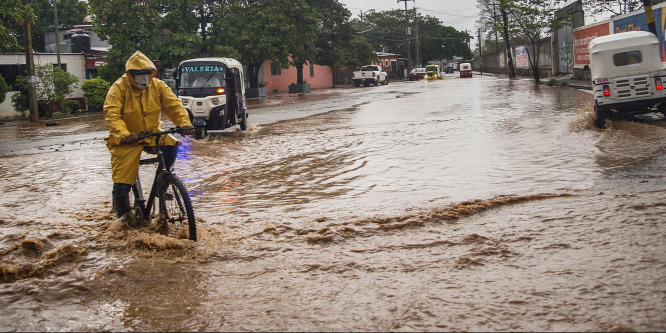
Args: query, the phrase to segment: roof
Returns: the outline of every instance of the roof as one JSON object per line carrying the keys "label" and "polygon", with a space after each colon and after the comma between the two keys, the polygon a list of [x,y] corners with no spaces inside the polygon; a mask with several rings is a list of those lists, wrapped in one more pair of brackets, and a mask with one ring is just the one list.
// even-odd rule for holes
{"label": "roof", "polygon": [[206,58],[199,58],[189,59],[185,60],[180,63],[179,67],[185,62],[193,62],[197,61],[206,62],[220,62],[227,66],[228,67],[234,68],[238,68],[242,71],[243,68],[241,63],[238,61],[234,59],[230,58],[219,58],[210,57]]}
{"label": "roof", "polygon": [[588,47],[591,54],[592,53],[621,49],[660,43],[657,38],[653,33],[644,31],[631,31],[625,32],[598,37],[591,40]]}

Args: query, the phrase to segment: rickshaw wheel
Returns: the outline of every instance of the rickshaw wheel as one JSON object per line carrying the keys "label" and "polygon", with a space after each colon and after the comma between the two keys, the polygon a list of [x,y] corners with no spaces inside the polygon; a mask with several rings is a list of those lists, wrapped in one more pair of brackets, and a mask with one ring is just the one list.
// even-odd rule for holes
{"label": "rickshaw wheel", "polygon": [[201,126],[203,127],[197,127],[195,130],[195,139],[200,140],[206,137],[206,131],[205,127]]}

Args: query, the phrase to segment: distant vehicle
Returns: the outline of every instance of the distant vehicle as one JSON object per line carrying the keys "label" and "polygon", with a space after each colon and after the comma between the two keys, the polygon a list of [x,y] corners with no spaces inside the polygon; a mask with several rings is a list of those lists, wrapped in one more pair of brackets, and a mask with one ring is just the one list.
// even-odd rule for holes
{"label": "distant vehicle", "polygon": [[423,79],[425,77],[426,73],[426,69],[424,68],[414,68],[408,75],[410,81]]}
{"label": "distant vehicle", "polygon": [[600,128],[604,128],[607,119],[619,119],[636,115],[657,112],[666,115],[666,91],[663,85],[666,75],[666,71],[661,61],[660,54],[659,41],[657,37],[651,33],[642,31],[633,31],[598,37],[590,41],[589,45],[591,78],[593,84],[594,102],[594,107],[596,115],[596,125]]}
{"label": "distant vehicle", "polygon": [[440,67],[441,66],[432,64],[426,66],[426,74],[424,78],[425,79],[436,79],[441,77],[441,72]]}
{"label": "distant vehicle", "polygon": [[466,77],[472,77],[472,68],[470,63],[461,63],[460,66],[460,76],[461,78]]}
{"label": "distant vehicle", "polygon": [[456,69],[457,71],[457,63],[450,62],[452,63],[448,63],[445,69],[445,73],[453,73]]}
{"label": "distant vehicle", "polygon": [[175,72],[178,96],[184,106],[187,110],[195,130],[195,139],[203,139],[209,130],[221,130],[239,124],[241,130],[246,130],[248,113],[245,104],[243,67],[241,63],[231,58],[199,58],[182,61]]}
{"label": "distant vehicle", "polygon": [[380,83],[384,85],[389,83],[389,77],[386,71],[383,70],[381,66],[377,65],[368,65],[361,67],[360,71],[353,72],[352,77],[353,82],[355,87],[359,87],[362,83],[366,87],[372,84],[376,86]]}

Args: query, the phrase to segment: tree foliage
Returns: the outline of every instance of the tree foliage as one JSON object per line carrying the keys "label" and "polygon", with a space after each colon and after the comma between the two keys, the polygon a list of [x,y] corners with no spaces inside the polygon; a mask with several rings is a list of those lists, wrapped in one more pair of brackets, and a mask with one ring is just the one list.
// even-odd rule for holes
{"label": "tree foliage", "polygon": [[103,106],[106,96],[110,87],[110,82],[107,81],[100,78],[95,78],[93,79],[85,80],[80,88],[84,91],[84,96],[86,100],[86,104],[90,107],[95,110],[101,110]]}
{"label": "tree foliage", "polygon": [[551,35],[552,33],[570,22],[571,18],[566,15],[554,15],[564,2],[560,0],[513,0],[513,4],[509,9],[512,24],[511,29],[513,37],[522,45],[526,47],[528,54],[529,65],[532,70],[535,82],[540,82],[539,66],[538,65],[542,46],[546,41],[544,38]]}
{"label": "tree foliage", "polygon": [[409,19],[411,32],[410,38],[411,53],[415,55],[420,53],[422,63],[447,59],[459,56],[467,59],[472,57],[468,42],[471,37],[465,32],[461,32],[452,27],[446,26],[436,17],[428,15],[423,15],[414,10],[407,10],[407,19],[403,10],[391,10],[389,11],[372,11],[363,16],[363,19],[357,18],[352,21],[354,26],[362,37],[366,38],[377,52],[389,52],[406,55],[407,51],[406,20]]}
{"label": "tree foliage", "polygon": [[[76,76],[61,69],[51,64],[35,65],[35,75],[36,79],[35,83],[36,95],[40,110],[40,116],[46,115],[46,112],[52,113],[59,106],[60,106],[67,96],[71,94],[78,85],[79,80]],[[24,75],[16,78],[17,85],[21,87],[19,94],[15,94],[12,98],[12,103],[17,111],[22,111],[27,109],[27,79]],[[48,110],[45,109],[48,105]]]}
{"label": "tree foliage", "polygon": [[9,86],[2,75],[0,75],[0,104],[3,103],[6,97],[7,92],[9,92],[11,88]]}
{"label": "tree foliage", "polygon": [[30,6],[24,6],[20,0],[2,0],[0,3],[0,51],[18,51],[24,49],[21,45],[21,36],[19,32],[23,32],[23,25],[28,21],[34,19],[34,15]]}
{"label": "tree foliage", "polygon": [[[625,14],[634,11],[639,10],[643,8],[643,0],[615,0],[611,1],[607,0],[583,0],[584,9],[587,13],[595,15],[606,15],[615,16]],[[666,0],[651,0],[651,5],[655,5],[666,1]]]}
{"label": "tree foliage", "polygon": [[38,51],[45,52],[45,33],[55,31],[55,14],[54,7],[58,10],[58,28],[69,27],[82,23],[84,18],[87,14],[87,6],[86,2],[77,0],[57,0],[56,6],[54,6],[54,0],[34,0],[29,3],[35,14],[35,23],[32,32],[31,30],[33,44],[33,48]]}
{"label": "tree foliage", "polygon": [[90,0],[89,4],[93,19],[93,28],[102,40],[108,40],[112,46],[105,57],[111,62],[110,66],[115,67],[115,71],[123,69],[127,59],[138,50],[154,60],[158,55],[159,49],[158,45],[160,13],[157,9],[157,0]]}

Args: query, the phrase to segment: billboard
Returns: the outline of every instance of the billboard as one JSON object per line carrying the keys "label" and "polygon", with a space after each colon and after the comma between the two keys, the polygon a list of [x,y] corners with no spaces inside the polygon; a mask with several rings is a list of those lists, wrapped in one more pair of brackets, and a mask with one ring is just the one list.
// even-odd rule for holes
{"label": "billboard", "polygon": [[[633,14],[629,14],[613,19],[613,33],[618,33],[632,31],[649,31],[645,13],[642,9]],[[665,22],[663,7],[659,8],[653,7],[653,14],[655,18],[655,23],[657,30],[657,36],[660,42],[661,58],[661,62],[666,62],[666,53],[664,50],[664,20]]]}
{"label": "billboard", "polygon": [[523,46],[518,46],[514,48],[515,56],[515,62],[516,60],[515,68],[518,69],[529,69],[529,62],[528,53],[527,49]]}
{"label": "billboard", "polygon": [[583,68],[584,66],[589,64],[589,52],[588,47],[591,40],[597,37],[608,35],[611,33],[610,26],[610,22],[606,22],[592,26],[588,26],[574,30],[573,35],[573,58],[574,68]]}

